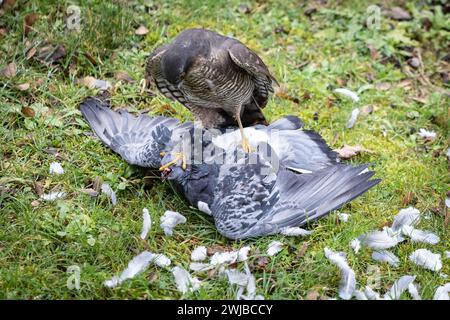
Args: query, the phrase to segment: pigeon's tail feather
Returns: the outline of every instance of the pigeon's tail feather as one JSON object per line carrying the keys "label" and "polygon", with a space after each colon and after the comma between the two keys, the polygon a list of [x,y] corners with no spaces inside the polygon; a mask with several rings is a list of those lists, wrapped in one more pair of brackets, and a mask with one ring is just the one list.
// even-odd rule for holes
{"label": "pigeon's tail feather", "polygon": [[95,98],[89,97],[84,100],[80,106],[80,111],[89,125],[101,141],[122,157],[128,163],[145,167],[159,167],[159,156],[157,155],[164,144],[170,140],[171,134],[171,130],[178,124],[178,120],[159,116],[152,118],[145,115],[141,115],[137,117],[123,110],[115,111],[110,108],[107,103],[101,101]]}
{"label": "pigeon's tail feather", "polygon": [[270,224],[276,225],[277,228],[300,226],[306,223],[314,221],[339,208],[365,192],[380,182],[380,179],[369,180],[376,173],[372,171],[368,171],[366,165],[355,167],[343,164],[339,164],[334,166],[324,169],[313,174],[302,174],[300,176],[288,171],[284,171],[280,173],[277,179],[277,185],[280,191],[279,196],[280,196],[279,203],[271,216],[267,218]]}
{"label": "pigeon's tail feather", "polygon": [[269,129],[280,130],[296,130],[302,128],[304,125],[303,121],[297,117],[290,115],[292,116],[287,116],[280,119],[276,121],[269,125]]}

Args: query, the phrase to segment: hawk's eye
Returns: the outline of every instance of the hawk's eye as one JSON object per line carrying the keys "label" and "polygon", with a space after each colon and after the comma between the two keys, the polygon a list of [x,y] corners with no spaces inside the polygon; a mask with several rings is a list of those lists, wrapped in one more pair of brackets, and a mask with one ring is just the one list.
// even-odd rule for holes
{"label": "hawk's eye", "polygon": [[183,80],[185,77],[186,73],[184,72],[183,71],[180,75],[180,80]]}

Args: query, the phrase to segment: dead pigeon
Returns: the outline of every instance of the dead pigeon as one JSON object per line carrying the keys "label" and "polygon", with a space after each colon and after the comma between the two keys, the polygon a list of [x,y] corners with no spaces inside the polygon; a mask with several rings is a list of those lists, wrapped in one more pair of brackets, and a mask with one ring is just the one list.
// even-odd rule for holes
{"label": "dead pigeon", "polygon": [[[105,144],[124,158],[128,163],[151,168],[160,168],[164,178],[169,180],[193,206],[198,206],[202,202],[202,207],[211,213],[218,231],[227,238],[240,239],[278,233],[289,227],[298,227],[322,217],[331,211],[341,207],[381,181],[377,179],[369,180],[375,173],[367,170],[367,165],[354,166],[337,163],[335,155],[317,133],[299,130],[300,121],[294,117],[287,117],[279,120],[268,126],[259,125],[248,128],[254,131],[249,136],[249,144],[255,143],[257,152],[245,153],[234,144],[225,145],[216,142],[223,133],[208,138],[208,131],[194,127],[192,123],[179,124],[177,120],[163,117],[152,118],[142,115],[135,117],[124,111],[113,111],[96,99],[87,99],[79,109],[93,130]],[[187,141],[189,147],[199,145],[203,158],[199,161],[197,152],[186,152],[185,147]],[[277,132],[278,137],[272,140],[271,130]],[[236,135],[239,129],[235,127],[231,133]],[[303,152],[295,152],[298,147]]]}

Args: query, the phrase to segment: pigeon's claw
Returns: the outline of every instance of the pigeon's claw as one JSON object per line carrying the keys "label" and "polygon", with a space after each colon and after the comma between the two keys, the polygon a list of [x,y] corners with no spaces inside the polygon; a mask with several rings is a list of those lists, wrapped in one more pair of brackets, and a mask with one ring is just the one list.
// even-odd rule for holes
{"label": "pigeon's claw", "polygon": [[180,160],[181,160],[181,166],[183,170],[186,170],[187,166],[185,153],[177,152],[175,154],[174,152],[175,157],[173,160],[167,163],[159,168],[159,171],[163,171],[171,166],[175,164]]}

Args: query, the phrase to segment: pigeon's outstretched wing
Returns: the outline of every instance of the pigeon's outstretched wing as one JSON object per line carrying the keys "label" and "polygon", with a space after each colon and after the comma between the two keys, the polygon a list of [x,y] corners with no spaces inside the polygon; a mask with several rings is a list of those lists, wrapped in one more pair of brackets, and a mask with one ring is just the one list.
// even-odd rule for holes
{"label": "pigeon's outstretched wing", "polygon": [[[278,157],[282,166],[301,173],[309,173],[314,172],[335,164],[339,161],[338,156],[327,144],[319,134],[310,130],[299,130],[303,125],[302,121],[298,118],[294,116],[287,116],[276,121],[268,126],[259,125],[251,127],[244,128],[244,132],[253,148],[256,148],[259,143],[267,143],[271,147]],[[236,129],[213,138],[212,142],[218,147],[230,152],[238,147],[240,143],[240,132]]]}
{"label": "pigeon's outstretched wing", "polygon": [[134,165],[151,168],[159,168],[161,159],[160,152],[170,143],[174,130],[178,129],[182,131],[185,128],[192,126],[192,122],[181,125],[177,119],[169,118],[160,116],[150,117],[146,115],[134,116],[123,110],[115,111],[111,109],[106,103],[94,98],[89,97],[84,100],[80,107],[80,111],[89,125],[101,141],[122,157],[128,163]]}
{"label": "pigeon's outstretched wing", "polygon": [[313,173],[299,175],[281,168],[277,173],[266,173],[262,171],[271,169],[261,162],[256,164],[241,166],[221,166],[218,178],[218,182],[214,192],[214,199],[211,210],[218,231],[227,238],[240,239],[278,233],[282,228],[300,226],[318,219],[362,194],[381,181],[377,179],[369,180],[375,172],[366,171],[367,165],[354,167],[342,164],[337,164]]}

